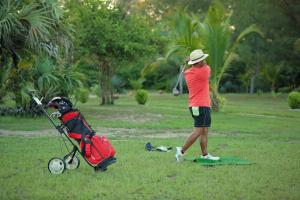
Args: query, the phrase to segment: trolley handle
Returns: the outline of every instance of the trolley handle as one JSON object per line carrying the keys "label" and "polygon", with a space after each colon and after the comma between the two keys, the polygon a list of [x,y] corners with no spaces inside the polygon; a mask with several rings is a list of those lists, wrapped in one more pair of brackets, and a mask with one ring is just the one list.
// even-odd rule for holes
{"label": "trolley handle", "polygon": [[36,96],[32,96],[33,100],[37,103],[37,105],[41,106],[42,104],[41,100],[43,99],[39,100]]}
{"label": "trolley handle", "polygon": [[57,124],[53,121],[51,117],[48,113],[44,108],[42,102],[43,98],[39,99],[40,98],[36,97],[34,93],[36,92],[33,90],[29,90],[28,93],[36,103],[42,111],[54,126],[61,134],[63,130],[57,126]]}

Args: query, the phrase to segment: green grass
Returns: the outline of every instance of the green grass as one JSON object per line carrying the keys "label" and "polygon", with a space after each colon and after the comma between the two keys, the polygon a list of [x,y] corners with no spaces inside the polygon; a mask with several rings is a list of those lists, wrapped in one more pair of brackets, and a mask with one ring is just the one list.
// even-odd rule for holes
{"label": "green grass", "polygon": [[[55,136],[31,137],[0,137],[0,199],[300,199],[300,135],[300,111],[289,110],[285,96],[280,96],[276,98],[266,95],[262,96],[236,95],[224,95],[227,99],[227,105],[221,112],[212,114],[213,122],[210,132],[215,133],[209,136],[209,151],[217,155],[224,156],[234,156],[244,159],[253,161],[257,164],[246,166],[227,166],[205,167],[187,161],[179,164],[174,161],[174,152],[168,153],[149,152],[144,150],[144,144],[149,141],[154,145],[161,145],[180,146],[186,139],[182,137],[161,139],[145,138],[146,130],[154,133],[166,131],[171,132],[185,131],[186,137],[192,129],[192,121],[186,107],[187,97],[173,97],[169,95],[151,95],[146,106],[137,105],[132,97],[123,96],[117,101],[115,106],[98,106],[98,99],[92,99],[86,104],[79,104],[78,106],[92,126],[101,131],[101,127],[114,128],[137,128],[134,137],[123,137],[116,135],[110,138],[116,149],[118,162],[110,167],[106,173],[96,173],[81,159],[80,168],[73,171],[66,171],[63,175],[56,176],[49,173],[47,167],[48,160],[52,157],[62,157],[66,153],[60,139]],[[50,129],[50,125],[46,118],[30,119],[24,118],[0,117],[0,129],[16,131]],[[198,156],[200,149],[198,144],[194,144],[188,152],[188,156]]]}

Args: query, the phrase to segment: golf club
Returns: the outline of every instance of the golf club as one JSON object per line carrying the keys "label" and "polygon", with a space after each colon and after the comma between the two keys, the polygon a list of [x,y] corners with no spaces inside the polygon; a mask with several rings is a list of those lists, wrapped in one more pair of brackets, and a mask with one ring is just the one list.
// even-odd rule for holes
{"label": "golf club", "polygon": [[180,93],[180,92],[177,88],[179,84],[181,77],[186,67],[186,62],[185,62],[181,71],[179,75],[176,83],[172,91],[172,92],[174,96],[178,96]]}

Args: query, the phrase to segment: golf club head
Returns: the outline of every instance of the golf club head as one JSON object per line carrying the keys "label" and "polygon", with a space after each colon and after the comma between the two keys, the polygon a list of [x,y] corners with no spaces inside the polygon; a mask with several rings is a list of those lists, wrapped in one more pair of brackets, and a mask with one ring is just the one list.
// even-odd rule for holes
{"label": "golf club head", "polygon": [[172,89],[174,90],[172,92],[174,96],[178,96],[180,93],[180,92],[176,87]]}

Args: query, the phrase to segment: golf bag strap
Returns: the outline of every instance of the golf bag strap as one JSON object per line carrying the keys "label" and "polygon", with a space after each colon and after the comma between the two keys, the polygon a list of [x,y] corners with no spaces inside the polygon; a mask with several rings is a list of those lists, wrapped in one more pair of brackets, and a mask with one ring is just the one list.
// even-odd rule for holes
{"label": "golf bag strap", "polygon": [[[73,118],[75,119],[79,119],[80,118],[80,114],[81,114],[79,111],[75,110],[73,111],[77,112],[76,111],[79,113],[76,115],[77,116]],[[70,126],[70,130],[73,130],[75,128],[76,124],[72,124],[74,125],[71,127]],[[67,123],[69,122],[74,119],[71,119],[71,120],[64,122]]]}
{"label": "golf bag strap", "polygon": [[[84,125],[89,131],[88,135],[91,137],[96,134],[95,133],[95,132],[91,127],[86,121],[84,117],[79,111],[74,109],[73,111],[76,112],[78,112],[76,116],[62,123],[65,125],[69,123],[74,120],[80,120],[82,121]],[[74,134],[78,134],[82,135],[82,133],[78,132],[77,133],[72,131],[72,133],[71,131],[72,129],[73,131],[76,126],[76,123],[73,123],[73,125],[71,124],[72,125],[68,128],[71,133]],[[82,139],[82,136],[79,138]]]}
{"label": "golf bag strap", "polygon": [[85,125],[90,131],[89,136],[91,137],[95,135],[95,132],[87,122],[85,119],[85,118],[78,110],[79,114],[79,117],[80,115]]}
{"label": "golf bag strap", "polygon": [[[73,118],[66,122],[67,123],[72,120],[82,120],[83,123],[85,127],[89,130],[88,133],[84,132],[84,131],[81,133],[68,133],[71,134],[80,134],[80,139],[77,135],[78,140],[82,143],[82,150],[81,150],[83,155],[87,157],[90,157],[91,153],[91,139],[95,134],[95,132],[89,125],[86,121],[84,117],[80,112],[80,111],[74,109],[73,111],[79,113]],[[72,130],[75,128],[76,124],[74,122],[73,126],[70,127],[70,130]]]}
{"label": "golf bag strap", "polygon": [[91,153],[91,147],[92,143],[91,138],[93,136],[88,135],[88,138],[87,136],[86,138],[87,134],[83,133],[82,136],[81,141],[83,145],[82,150],[83,155],[87,156],[85,157],[90,157]]}
{"label": "golf bag strap", "polygon": [[[80,115],[83,121],[84,125],[88,127],[91,132],[87,133],[89,134],[83,133],[82,132],[82,136],[81,140],[83,143],[83,148],[82,150],[84,155],[88,157],[91,155],[92,138],[95,134],[95,131],[91,129],[91,128],[87,123],[83,115]],[[78,113],[80,114],[80,112]]]}

